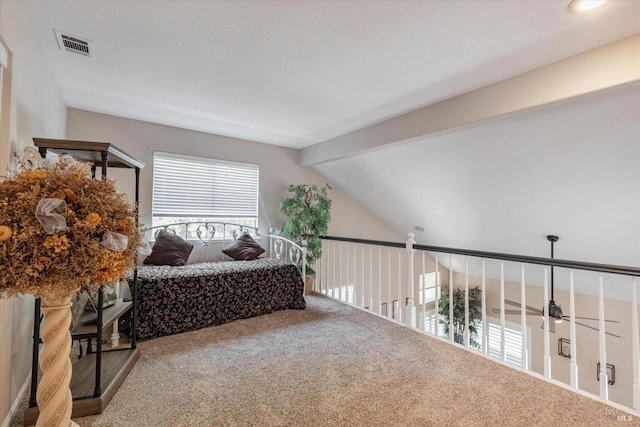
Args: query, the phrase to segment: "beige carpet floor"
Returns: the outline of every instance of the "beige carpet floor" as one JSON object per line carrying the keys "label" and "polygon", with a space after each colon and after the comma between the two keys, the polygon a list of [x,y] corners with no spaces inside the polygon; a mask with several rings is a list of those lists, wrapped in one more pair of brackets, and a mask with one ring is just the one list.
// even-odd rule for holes
{"label": "beige carpet floor", "polygon": [[632,416],[630,421],[621,421],[616,417],[627,415],[610,407],[393,323],[321,296],[307,296],[308,309],[302,311],[288,310],[183,334],[140,343],[141,358],[103,414],[75,420],[82,426],[605,426],[640,425],[640,417]]}

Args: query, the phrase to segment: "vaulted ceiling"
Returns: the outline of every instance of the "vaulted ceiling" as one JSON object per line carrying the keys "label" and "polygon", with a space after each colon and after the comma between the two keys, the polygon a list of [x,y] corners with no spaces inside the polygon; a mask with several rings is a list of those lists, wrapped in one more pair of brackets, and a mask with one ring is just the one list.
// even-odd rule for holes
{"label": "vaulted ceiling", "polygon": [[[67,106],[81,109],[322,153],[323,141],[332,140],[339,146],[344,135],[380,124],[411,111],[423,108],[636,34],[640,34],[640,1],[611,1],[589,15],[569,14],[566,0],[474,1],[265,1],[261,2],[201,1],[49,1],[27,2],[44,50]],[[370,150],[362,150],[309,163],[401,233],[411,231],[415,225],[426,229],[416,235],[419,243],[545,256],[549,253],[545,234],[560,234],[557,257],[640,266],[640,91],[637,83],[581,94],[515,114],[498,115],[471,126],[457,127]],[[95,54],[91,59],[59,50],[53,29],[92,41]],[[472,108],[481,109],[484,101],[475,99]]]}
{"label": "vaulted ceiling", "polygon": [[[567,1],[471,0],[465,1],[47,1],[27,2],[45,52],[67,106],[283,146],[305,147],[425,105],[459,94],[639,32],[640,4],[635,1],[613,1],[592,15],[568,14]],[[54,29],[92,42],[95,55],[91,59],[58,50]]]}

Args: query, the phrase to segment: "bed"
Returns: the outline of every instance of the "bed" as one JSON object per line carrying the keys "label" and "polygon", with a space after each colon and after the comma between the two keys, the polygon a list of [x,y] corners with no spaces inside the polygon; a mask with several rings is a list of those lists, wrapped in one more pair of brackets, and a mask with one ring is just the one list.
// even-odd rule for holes
{"label": "bed", "polygon": [[[195,236],[209,258],[218,258],[214,261],[191,262],[191,258],[182,265],[139,265],[137,271],[137,320],[136,333],[139,340],[146,340],[186,332],[245,318],[263,315],[280,310],[305,308],[304,285],[300,270],[304,270],[304,248],[280,236],[259,234],[255,228],[232,224],[194,223],[180,223],[149,230],[156,237],[159,231],[174,234],[170,238],[178,242],[178,234],[184,232],[183,242]],[[249,260],[234,260],[228,255],[230,247],[237,246],[243,239],[260,242],[266,247],[260,257]],[[215,233],[221,234],[221,239],[215,239]],[[221,247],[220,255],[214,255]],[[156,245],[161,239],[156,238]]]}

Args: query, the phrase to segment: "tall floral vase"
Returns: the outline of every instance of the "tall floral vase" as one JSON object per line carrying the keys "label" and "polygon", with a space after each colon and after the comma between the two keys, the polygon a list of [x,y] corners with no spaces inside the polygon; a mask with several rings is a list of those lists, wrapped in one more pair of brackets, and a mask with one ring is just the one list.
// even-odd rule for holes
{"label": "tall floral vase", "polygon": [[38,388],[36,398],[39,410],[39,416],[36,423],[36,427],[57,427],[78,426],[71,420],[72,404],[72,395],[69,387],[72,373],[72,368],[69,355],[71,347],[71,337],[69,329],[71,321],[71,297],[42,297],[42,310],[44,317],[44,325],[41,335],[44,346],[40,358],[40,365],[42,376]]}

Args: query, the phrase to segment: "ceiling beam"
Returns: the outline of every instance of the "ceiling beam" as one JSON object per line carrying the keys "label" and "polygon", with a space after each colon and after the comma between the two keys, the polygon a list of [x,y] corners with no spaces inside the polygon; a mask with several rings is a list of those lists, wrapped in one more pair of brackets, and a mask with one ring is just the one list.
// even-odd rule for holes
{"label": "ceiling beam", "polygon": [[640,33],[633,36],[568,58],[522,74],[448,99],[308,147],[300,150],[300,165],[309,166],[352,156],[382,148],[389,145],[408,142],[509,114],[624,84],[640,80]]}

